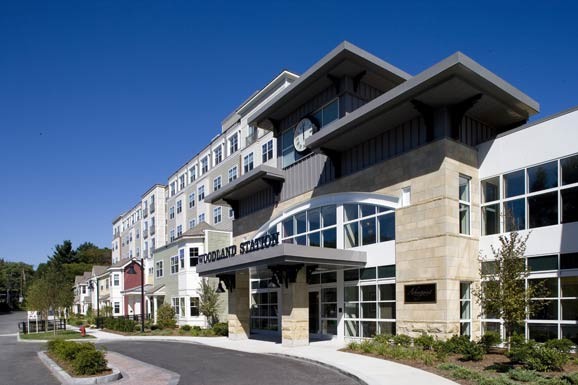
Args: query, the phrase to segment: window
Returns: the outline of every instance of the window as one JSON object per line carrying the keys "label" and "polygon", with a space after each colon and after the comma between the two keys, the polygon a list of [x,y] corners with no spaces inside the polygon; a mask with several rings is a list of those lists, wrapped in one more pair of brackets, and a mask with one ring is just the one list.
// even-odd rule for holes
{"label": "window", "polygon": [[523,195],[525,192],[525,175],[524,170],[520,170],[504,175],[503,179],[504,185],[504,198],[510,198],[516,196]]}
{"label": "window", "polygon": [[253,169],[253,153],[249,153],[251,154],[246,155],[243,160],[244,172],[245,174]]}
{"label": "window", "polygon": [[460,282],[460,335],[471,336],[471,326],[472,322],[471,311],[471,284],[468,282]]}
{"label": "window", "polygon": [[180,269],[183,270],[184,270],[185,266],[184,257],[184,249],[180,249],[179,252],[179,257]]}
{"label": "window", "polygon": [[178,200],[176,203],[176,210],[177,214],[182,212],[182,200]]}
{"label": "window", "polygon": [[185,176],[184,174],[179,177],[179,188],[180,190],[184,189],[185,185]]}
{"label": "window", "polygon": [[459,226],[460,226],[459,230],[460,234],[470,235],[470,178],[461,174],[459,177]]}
{"label": "window", "polygon": [[174,181],[170,183],[170,195],[171,197],[175,195],[176,193],[176,181],[175,183]]}
{"label": "window", "polygon": [[320,128],[338,119],[339,117],[339,103],[337,98],[331,102],[323,107],[313,114],[313,118],[314,117],[319,128]]}
{"label": "window", "polygon": [[84,286],[82,286],[82,294],[86,294],[86,287]]}
{"label": "window", "polygon": [[379,242],[383,242],[395,239],[395,219],[394,212],[390,209],[385,207],[366,204],[343,204],[344,220],[344,230],[345,248],[349,248],[372,244]]}
{"label": "window", "polygon": [[209,157],[208,155],[204,157],[203,157],[200,162],[201,166],[201,173],[202,175],[208,172],[209,164]]}
{"label": "window", "polygon": [[117,287],[118,286],[120,285],[120,275],[118,274],[113,274],[113,286]]}
{"label": "window", "polygon": [[269,140],[269,141],[262,145],[262,163],[266,163],[269,160],[273,158],[273,140]]}
{"label": "window", "polygon": [[190,316],[193,317],[198,317],[200,313],[199,310],[199,298],[195,297],[190,297]]}
{"label": "window", "polygon": [[189,169],[189,180],[190,182],[194,182],[196,179],[196,166],[194,166]]}
{"label": "window", "polygon": [[203,213],[199,214],[198,219],[199,225],[201,222],[205,222],[205,215],[206,214]]}
{"label": "window", "polygon": [[218,147],[214,149],[213,154],[214,152],[214,164],[215,166],[222,162],[223,157],[222,154],[222,147],[220,144]]}
{"label": "window", "polygon": [[213,191],[216,191],[220,189],[222,185],[222,180],[221,176],[217,176],[213,181]]}
{"label": "window", "polygon": [[229,155],[232,154],[238,150],[238,135],[237,133],[233,135],[233,136],[229,138]]}
{"label": "window", "polygon": [[190,267],[192,267],[197,266],[198,262],[199,249],[195,247],[191,248],[189,248],[189,263]]}
{"label": "window", "polygon": [[174,206],[171,206],[169,210],[169,219],[174,219],[175,215],[175,210]]}
{"label": "window", "polygon": [[204,185],[202,185],[198,187],[198,201],[200,202],[204,200],[205,194],[205,190]]}
{"label": "window", "polygon": [[193,208],[195,205],[195,193],[193,192],[189,194],[189,208]]}
{"label": "window", "polygon": [[[344,290],[344,299],[345,333],[346,337],[361,337],[368,338],[383,333],[387,334],[392,332],[395,328],[396,309],[395,296],[395,283],[379,281],[376,285],[374,276],[372,283],[366,283],[356,286],[345,285]],[[350,272],[358,272],[356,269]],[[374,272],[376,268],[372,268]]]}
{"label": "window", "polygon": [[178,298],[172,298],[172,306],[175,312],[175,315],[178,317],[180,317],[180,299]]}
{"label": "window", "polygon": [[528,168],[528,192],[530,193],[552,188],[557,187],[558,185],[558,172],[557,161],[553,161],[548,163]]}
{"label": "window", "polygon": [[196,225],[196,221],[195,219],[191,219],[189,222],[189,229],[191,229],[195,227]]}
{"label": "window", "polygon": [[578,187],[574,187],[561,190],[561,205],[562,213],[561,223],[565,223],[574,222],[578,221]]}
{"label": "window", "polygon": [[292,243],[319,247],[336,248],[336,236],[337,232],[336,219],[336,205],[329,205],[299,213],[286,219],[282,223],[283,239],[283,243]]}
{"label": "window", "polygon": [[182,225],[178,225],[177,228],[177,237],[180,237],[182,234]]}
{"label": "window", "polygon": [[237,166],[235,166],[228,170],[228,181],[229,183],[238,178],[238,173]]}
{"label": "window", "polygon": [[114,302],[114,314],[120,314],[120,302]]}
{"label": "window", "polygon": [[175,239],[175,231],[176,230],[172,229],[170,231],[170,242],[174,241]]}
{"label": "window", "polygon": [[234,219],[234,210],[231,208],[229,208],[228,213],[228,215],[230,219]]}
{"label": "window", "polygon": [[222,220],[222,211],[221,207],[215,207],[213,210],[213,219],[214,219],[213,223],[216,224],[220,223]]}
{"label": "window", "polygon": [[278,291],[260,291],[251,293],[251,328],[261,330],[278,330],[279,321],[278,306]]}
{"label": "window", "polygon": [[171,274],[175,274],[178,273],[179,269],[179,256],[172,256],[174,257],[170,257],[170,268]]}
{"label": "window", "polygon": [[555,191],[528,197],[528,206],[529,228],[533,228],[553,225],[558,223],[558,192]]}
{"label": "window", "polygon": [[158,278],[164,277],[163,276],[163,261],[157,261],[155,264],[155,277]]}

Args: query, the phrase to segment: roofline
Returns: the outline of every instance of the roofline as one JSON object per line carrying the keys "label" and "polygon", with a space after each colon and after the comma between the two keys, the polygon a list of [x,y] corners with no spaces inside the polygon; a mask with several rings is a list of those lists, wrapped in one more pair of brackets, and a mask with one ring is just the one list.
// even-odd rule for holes
{"label": "roofline", "polygon": [[255,124],[258,117],[272,105],[276,103],[281,99],[298,87],[316,73],[324,66],[332,60],[343,51],[349,51],[358,56],[405,80],[409,80],[412,76],[408,73],[388,63],[374,55],[362,49],[347,41],[343,41],[326,55],[314,64],[304,73],[288,87],[279,94],[265,106],[260,109],[251,115],[248,119],[250,125]]}
{"label": "roofline", "polygon": [[141,198],[143,198],[150,192],[157,187],[161,187],[165,188],[168,186],[160,183],[156,183],[147,190],[141,195]]}

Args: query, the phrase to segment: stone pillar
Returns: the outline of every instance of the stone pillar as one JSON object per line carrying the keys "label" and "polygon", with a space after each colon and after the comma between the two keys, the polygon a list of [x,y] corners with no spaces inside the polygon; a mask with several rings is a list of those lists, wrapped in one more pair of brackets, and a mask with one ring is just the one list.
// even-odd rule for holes
{"label": "stone pillar", "polygon": [[231,293],[229,291],[228,312],[228,317],[229,339],[234,340],[239,340],[248,339],[250,334],[250,275],[248,270],[235,272],[235,286]]}
{"label": "stone pillar", "polygon": [[289,283],[287,288],[282,284],[282,319],[281,323],[282,331],[282,345],[292,347],[301,346],[305,346],[309,344],[309,308],[308,285],[306,281],[306,269],[303,267],[298,271],[295,283]]}

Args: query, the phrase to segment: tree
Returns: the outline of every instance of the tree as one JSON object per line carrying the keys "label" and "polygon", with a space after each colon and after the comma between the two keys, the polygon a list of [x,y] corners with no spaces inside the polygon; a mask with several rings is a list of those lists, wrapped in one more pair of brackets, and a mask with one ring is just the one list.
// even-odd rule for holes
{"label": "tree", "polygon": [[176,326],[175,311],[171,305],[167,304],[163,304],[158,308],[157,313],[157,323],[158,327],[162,329],[167,328],[175,328]]}
{"label": "tree", "polygon": [[49,259],[49,264],[54,264],[58,265],[74,263],[78,262],[77,252],[73,249],[71,240],[66,240],[60,245],[56,245],[54,249],[53,255]]}
{"label": "tree", "polygon": [[53,310],[59,312],[64,309],[71,306],[73,302],[73,293],[70,284],[64,275],[55,267],[49,267],[43,276],[34,280],[27,291],[26,300],[27,309],[31,311],[39,311],[45,320],[47,318],[49,310]]}
{"label": "tree", "polygon": [[199,310],[207,319],[211,327],[218,322],[218,317],[220,309],[220,299],[219,295],[216,290],[215,286],[206,277],[201,280],[199,291]]}
{"label": "tree", "polygon": [[543,282],[526,286],[526,279],[530,272],[526,265],[524,257],[528,236],[522,237],[519,233],[514,231],[507,236],[503,235],[499,237],[500,248],[496,249],[492,247],[493,260],[491,269],[480,268],[480,274],[482,278],[482,285],[480,289],[474,291],[474,295],[481,306],[483,313],[488,317],[503,319],[507,340],[509,341],[515,328],[527,318],[541,309],[544,305],[541,301],[531,300],[543,296],[545,290]]}
{"label": "tree", "polygon": [[100,248],[90,242],[85,242],[77,247],[76,252],[76,257],[78,258],[78,262],[81,263],[96,265],[107,265],[111,263],[112,253],[109,248]]}
{"label": "tree", "polygon": [[11,308],[15,308],[19,306],[19,298],[24,295],[28,285],[33,277],[34,271],[32,266],[21,262],[11,262],[0,259],[0,298],[2,298],[5,305]]}

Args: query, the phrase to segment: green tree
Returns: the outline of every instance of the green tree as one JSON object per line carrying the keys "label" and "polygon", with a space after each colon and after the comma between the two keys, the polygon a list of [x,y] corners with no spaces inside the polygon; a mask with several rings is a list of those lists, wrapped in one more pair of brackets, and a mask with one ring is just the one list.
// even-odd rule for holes
{"label": "green tree", "polygon": [[48,311],[53,310],[57,315],[65,309],[71,306],[73,302],[73,293],[70,284],[56,267],[51,267],[45,272],[43,276],[39,277],[33,281],[27,291],[26,300],[26,306],[29,311],[39,311],[44,319],[47,319]]}
{"label": "green tree", "polygon": [[499,318],[503,319],[508,342],[514,331],[525,319],[541,309],[545,304],[531,299],[543,297],[545,289],[543,282],[526,287],[525,281],[530,272],[526,265],[524,257],[528,236],[523,237],[517,232],[511,232],[508,236],[500,235],[499,240],[500,247],[496,249],[492,247],[492,269],[480,269],[480,274],[482,278],[482,284],[480,289],[474,291],[474,295],[486,317]]}
{"label": "green tree", "polygon": [[203,278],[200,283],[199,294],[199,310],[207,319],[211,327],[218,322],[218,318],[220,307],[220,298],[218,293],[217,293],[215,285],[210,282],[208,278]]}
{"label": "green tree", "polygon": [[56,245],[52,256],[50,256],[48,260],[49,264],[54,264],[58,265],[74,263],[78,262],[77,252],[73,249],[71,240],[65,240],[62,244]]}
{"label": "green tree", "polygon": [[78,262],[87,264],[96,265],[110,265],[112,257],[112,251],[108,248],[100,248],[90,242],[85,242],[77,247],[76,252],[76,257],[78,258]]}
{"label": "green tree", "polygon": [[0,258],[0,298],[2,298],[4,303],[11,308],[18,308],[20,304],[19,298],[26,292],[27,287],[30,283],[34,274],[34,270],[32,266],[21,262],[10,262]]}

